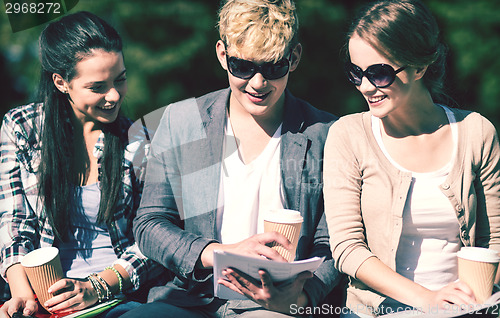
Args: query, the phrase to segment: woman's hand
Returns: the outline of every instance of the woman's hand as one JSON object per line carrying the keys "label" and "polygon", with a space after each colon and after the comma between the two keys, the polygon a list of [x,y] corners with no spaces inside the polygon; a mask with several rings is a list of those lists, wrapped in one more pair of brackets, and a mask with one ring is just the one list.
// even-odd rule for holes
{"label": "woman's hand", "polygon": [[380,293],[422,311],[426,312],[433,313],[439,310],[450,310],[450,308],[468,308],[466,306],[474,306],[476,302],[472,291],[469,286],[462,282],[453,282],[436,291],[432,291],[404,277],[397,273],[375,257],[370,257],[360,266],[356,274],[356,278]]}
{"label": "woman's hand", "polygon": [[428,304],[428,308],[423,308],[425,312],[431,311],[433,312],[437,310],[449,310],[451,304],[458,306],[461,308],[466,308],[473,305],[477,304],[472,290],[467,284],[457,281],[459,282],[453,282],[440,289],[436,291],[432,291],[428,294],[426,302]]}
{"label": "woman's hand", "polygon": [[96,303],[98,299],[97,294],[90,281],[86,280],[65,278],[58,281],[49,288],[49,293],[55,295],[43,305],[51,312],[58,312],[62,313],[81,310],[90,306]]}
{"label": "woman's hand", "polygon": [[34,298],[28,298],[14,297],[7,301],[3,305],[0,309],[0,318],[8,318],[12,317],[15,312],[20,312],[24,315],[28,316],[33,315],[37,312],[38,308],[38,304]]}

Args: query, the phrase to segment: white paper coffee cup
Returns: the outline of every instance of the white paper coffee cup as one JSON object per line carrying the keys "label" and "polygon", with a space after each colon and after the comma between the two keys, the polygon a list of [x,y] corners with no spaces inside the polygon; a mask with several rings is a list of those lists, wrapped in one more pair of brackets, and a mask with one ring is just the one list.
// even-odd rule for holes
{"label": "white paper coffee cup", "polygon": [[63,278],[63,273],[59,254],[59,250],[55,247],[43,247],[35,250],[25,255],[21,262],[28,277],[28,279],[39,301],[42,306],[49,299],[54,295],[48,293],[49,287],[59,280]]}
{"label": "white paper coffee cup", "polygon": [[473,291],[477,302],[482,304],[491,296],[494,282],[500,258],[500,257],[497,251],[491,249],[476,247],[462,247],[460,251],[457,253],[458,259],[458,270],[459,280],[466,283]]}
{"label": "white paper coffee cup", "polygon": [[264,215],[264,232],[271,232],[275,231],[282,234],[284,236],[290,241],[293,246],[291,250],[285,249],[281,244],[275,243],[271,244],[271,247],[276,250],[279,254],[289,262],[292,262],[295,258],[296,250],[299,240],[301,227],[303,222],[303,218],[298,211],[286,209],[281,209],[277,210],[272,210]]}

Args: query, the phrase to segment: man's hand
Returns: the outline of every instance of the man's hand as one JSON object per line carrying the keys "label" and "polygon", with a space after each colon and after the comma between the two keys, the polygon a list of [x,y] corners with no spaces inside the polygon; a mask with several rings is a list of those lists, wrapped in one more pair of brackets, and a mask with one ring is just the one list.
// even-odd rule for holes
{"label": "man's hand", "polygon": [[271,279],[270,275],[264,270],[259,270],[260,282],[247,275],[235,269],[225,269],[222,273],[228,280],[219,279],[218,283],[223,285],[247,297],[267,309],[287,314],[290,314],[290,305],[295,304],[302,307],[307,305],[308,301],[307,297],[303,289],[306,280],[312,277],[312,273],[307,271],[299,274],[294,281],[284,284],[275,285]]}
{"label": "man's hand", "polygon": [[271,260],[285,262],[287,261],[278,253],[279,252],[266,245],[275,242],[281,244],[284,248],[289,249],[293,247],[289,240],[284,236],[277,232],[269,232],[267,233],[257,234],[247,239],[235,244],[225,244],[213,243],[208,245],[203,251],[200,258],[200,266],[203,268],[213,268],[213,250],[220,250],[248,256],[263,256]]}

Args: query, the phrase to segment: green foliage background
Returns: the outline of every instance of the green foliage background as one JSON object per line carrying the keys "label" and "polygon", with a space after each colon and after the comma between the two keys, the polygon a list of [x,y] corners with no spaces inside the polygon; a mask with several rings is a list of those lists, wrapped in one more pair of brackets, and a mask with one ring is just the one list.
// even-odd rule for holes
{"label": "green foliage background", "polygon": [[[218,36],[215,26],[218,0],[81,0],[71,12],[82,10],[91,11],[112,23],[121,33],[125,44],[124,52],[128,76],[129,91],[123,107],[125,114],[134,119],[172,102],[206,93],[227,86],[227,76],[216,60],[215,46]],[[479,111],[500,128],[500,112],[498,103],[500,99],[500,0],[424,0],[434,13],[440,25],[444,41],[448,44],[450,51],[448,59],[447,92],[455,100],[459,107]],[[346,80],[342,70],[341,52],[347,27],[356,9],[367,0],[296,0],[301,27],[300,36],[304,49],[300,66],[290,77],[289,87],[295,95],[309,101],[317,107],[339,115],[362,111],[367,109],[364,99]],[[39,75],[37,39],[44,25],[13,33],[4,6],[0,16],[0,111],[0,116],[11,108],[33,100]]]}

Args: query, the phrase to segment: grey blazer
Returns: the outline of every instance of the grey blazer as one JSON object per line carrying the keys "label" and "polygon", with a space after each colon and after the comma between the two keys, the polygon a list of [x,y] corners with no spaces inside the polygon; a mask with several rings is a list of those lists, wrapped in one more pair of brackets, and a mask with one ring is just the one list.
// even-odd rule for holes
{"label": "grey blazer", "polygon": [[[134,233],[142,253],[162,264],[174,274],[175,278],[165,286],[155,288],[150,294],[150,301],[159,300],[179,306],[190,306],[207,305],[214,300],[213,291],[212,270],[200,270],[196,265],[204,248],[209,244],[217,241],[216,220],[226,114],[230,88],[169,105],[165,110],[152,142],[142,199],[134,224]],[[322,300],[338,282],[340,277],[334,266],[329,245],[329,237],[323,212],[324,208],[322,192],[323,148],[329,127],[336,117],[315,108],[285,91],[285,115],[282,128],[281,151],[281,171],[286,208],[298,210],[304,218],[296,259],[303,259],[315,256],[325,256],[326,260],[305,284],[305,290],[313,306]]]}

